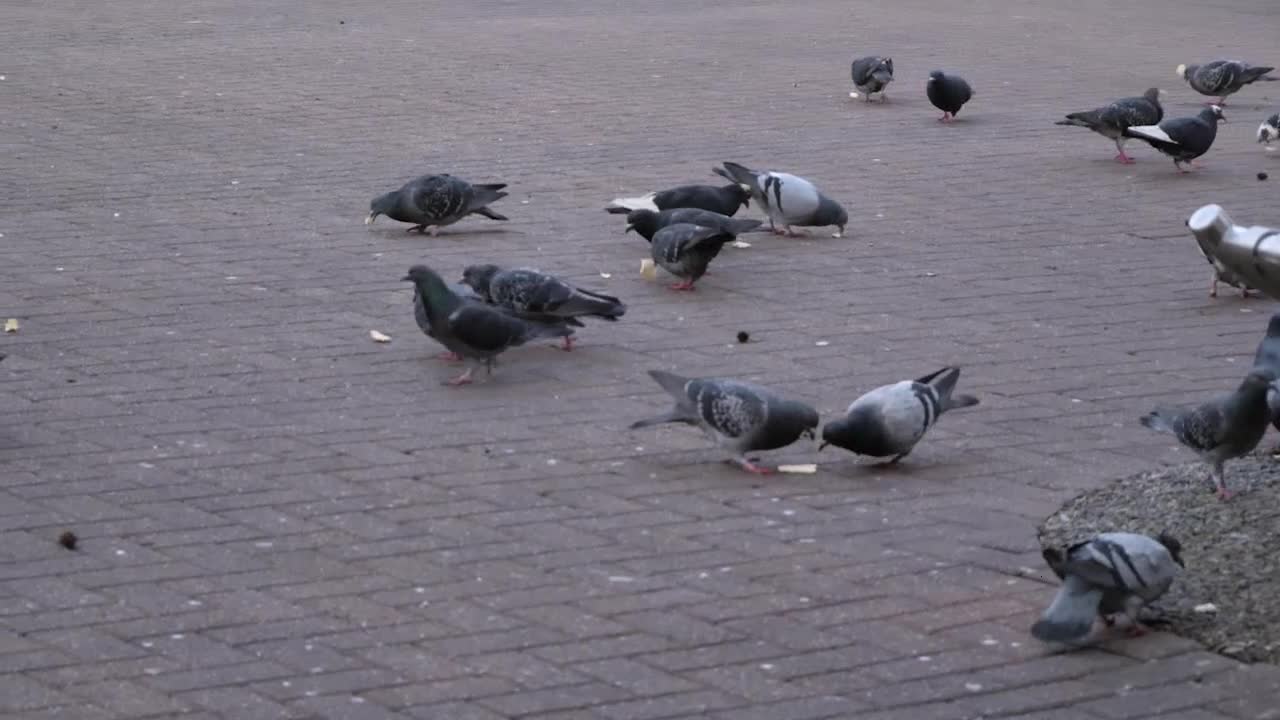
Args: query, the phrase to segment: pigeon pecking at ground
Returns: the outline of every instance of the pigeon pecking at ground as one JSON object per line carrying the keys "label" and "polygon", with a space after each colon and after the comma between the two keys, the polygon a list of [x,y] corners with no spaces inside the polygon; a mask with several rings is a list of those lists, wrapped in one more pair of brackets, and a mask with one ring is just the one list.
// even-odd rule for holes
{"label": "pigeon pecking at ground", "polygon": [[1065,553],[1055,548],[1044,549],[1043,555],[1050,568],[1064,582],[1050,605],[1031,629],[1032,636],[1045,642],[1073,643],[1083,640],[1092,632],[1095,617],[1101,615],[1108,625],[1112,624],[1111,616],[1124,613],[1131,619],[1130,634],[1141,635],[1147,630],[1138,620],[1138,613],[1143,606],[1164,594],[1183,567],[1180,542],[1164,533],[1155,539],[1135,533],[1115,532],[1100,534],[1091,540],[1070,546]]}
{"label": "pigeon pecking at ground", "polygon": [[873,93],[879,93],[881,102],[887,101],[887,85],[893,81],[893,62],[891,58],[884,58],[877,56],[866,56],[854,60],[851,67],[851,73],[853,84],[858,92],[851,93],[851,97],[857,98],[860,91],[865,102],[869,102]]}
{"label": "pigeon pecking at ground", "polygon": [[[589,291],[576,287],[556,277],[531,268],[504,269],[494,264],[469,265],[463,272],[463,283],[474,291],[487,302],[512,310],[518,318],[542,322],[564,322],[581,327],[580,317],[594,317],[613,322],[625,314],[626,307],[618,298]],[[572,335],[565,335],[563,349],[572,350]]]}
{"label": "pigeon pecking at ground", "polygon": [[434,237],[440,228],[453,224],[470,214],[479,214],[494,220],[507,222],[508,218],[488,208],[490,204],[508,195],[502,191],[506,184],[475,185],[447,174],[422,176],[410,181],[399,189],[376,197],[371,201],[370,212],[365,221],[369,225],[380,215],[385,215],[391,219],[415,224],[408,231],[430,232]]}
{"label": "pigeon pecking at ground", "polygon": [[724,232],[735,236],[757,230],[764,223],[755,219],[737,219],[715,212],[694,208],[680,208],[660,211],[639,209],[629,212],[626,217],[626,232],[634,231],[647,240],[651,240],[657,231],[669,225],[684,223],[716,228]]}
{"label": "pigeon pecking at ground", "polygon": [[927,97],[934,106],[943,112],[940,122],[949,123],[953,120],[960,110],[972,97],[972,89],[966,81],[958,76],[952,75],[946,75],[942,70],[933,70],[926,85]]}
{"label": "pigeon pecking at ground", "polygon": [[802,436],[812,438],[820,420],[817,411],[804,403],[784,399],[767,389],[750,383],[720,378],[688,379],[665,371],[651,370],[648,374],[676,400],[675,406],[665,414],[633,423],[631,429],[670,423],[682,423],[699,427],[714,440],[717,446],[730,451],[732,463],[752,473],[769,474],[776,470],[757,465],[746,457],[748,453],[781,448],[792,444]]}
{"label": "pigeon pecking at ground", "polygon": [[431,337],[462,358],[477,362],[447,384],[456,385],[471,383],[475,367],[482,364],[490,374],[497,356],[506,350],[539,338],[558,338],[574,332],[563,324],[548,324],[527,322],[481,302],[464,300],[434,271],[423,265],[414,265],[402,280],[413,282],[420,300],[415,302],[415,317],[420,306],[427,325],[424,329]]}
{"label": "pigeon pecking at ground", "polygon": [[1259,443],[1272,417],[1267,395],[1276,376],[1271,370],[1255,368],[1249,372],[1239,387],[1231,393],[1193,407],[1159,407],[1140,419],[1143,425],[1153,430],[1173,435],[1180,443],[1196,452],[1211,468],[1211,477],[1221,499],[1226,500],[1233,495],[1226,487],[1223,469],[1225,461],[1241,457],[1253,451]]}
{"label": "pigeon pecking at ground", "polygon": [[1212,105],[1200,111],[1197,116],[1167,119],[1154,125],[1128,127],[1122,132],[1125,136],[1142,140],[1164,154],[1172,158],[1179,173],[1188,173],[1182,166],[1183,162],[1194,165],[1193,161],[1207,152],[1213,144],[1216,137],[1218,122],[1226,122],[1220,106]]}
{"label": "pigeon pecking at ground", "polygon": [[1056,125],[1085,127],[1114,141],[1118,152],[1116,160],[1124,164],[1129,164],[1135,162],[1123,151],[1123,146],[1127,140],[1123,132],[1130,127],[1156,125],[1163,119],[1163,110],[1160,100],[1161,91],[1157,88],[1149,88],[1142,96],[1124,98],[1093,110],[1073,113],[1066,115],[1064,120],[1056,121]]}
{"label": "pigeon pecking at ground", "polygon": [[732,217],[740,207],[749,207],[750,193],[735,182],[734,184],[724,186],[694,185],[681,186],[658,192],[652,192],[636,198],[616,198],[606,206],[606,211],[612,214],[625,214],[637,209],[660,211],[683,208],[693,208],[705,210]]}
{"label": "pigeon pecking at ground", "polygon": [[800,234],[792,231],[792,226],[809,227],[836,226],[838,230],[834,237],[839,237],[848,223],[848,214],[841,205],[824,194],[811,182],[803,178],[787,173],[769,171],[757,172],[735,162],[724,162],[722,168],[713,168],[713,172],[738,183],[747,190],[769,218],[770,228],[779,234]]}
{"label": "pigeon pecking at ground", "polygon": [[1226,98],[1240,90],[1246,85],[1259,80],[1274,80],[1278,78],[1264,77],[1275,68],[1262,66],[1252,66],[1243,62],[1227,60],[1217,60],[1201,65],[1179,65],[1175,72],[1181,77],[1195,90],[1204,95],[1219,98],[1211,103],[1221,106],[1225,104]]}
{"label": "pigeon pecking at ground", "polygon": [[725,244],[734,240],[735,236],[716,227],[705,227],[688,223],[675,223],[662,228],[655,233],[650,240],[651,257],[656,264],[683,281],[671,286],[674,290],[693,291],[695,282],[705,274],[710,263],[719,253]]}
{"label": "pigeon pecking at ground", "polygon": [[[1268,145],[1272,142],[1280,139],[1280,113],[1276,113],[1269,117],[1260,124],[1257,134],[1257,139],[1258,143]],[[1268,151],[1274,148],[1268,147]]]}
{"label": "pigeon pecking at ground", "polygon": [[[1264,337],[1260,342],[1255,354],[1254,368],[1268,371],[1280,378],[1280,313],[1276,313],[1271,317]],[[1273,384],[1273,392],[1268,394],[1268,404],[1273,427],[1280,431],[1280,392],[1276,392]]]}
{"label": "pigeon pecking at ground", "polygon": [[893,457],[886,464],[895,464],[910,453],[914,447],[946,411],[978,405],[979,399],[968,395],[952,395],[961,373],[959,367],[945,367],[938,371],[913,381],[907,380],[873,389],[860,397],[849,406],[845,417],[827,423],[823,428],[821,449],[828,444],[843,448],[856,454],[874,457]]}

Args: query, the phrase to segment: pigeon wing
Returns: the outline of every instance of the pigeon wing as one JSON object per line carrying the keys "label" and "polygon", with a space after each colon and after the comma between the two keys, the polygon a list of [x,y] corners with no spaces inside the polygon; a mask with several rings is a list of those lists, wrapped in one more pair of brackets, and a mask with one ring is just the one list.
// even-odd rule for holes
{"label": "pigeon wing", "polygon": [[767,401],[752,388],[741,383],[715,380],[695,380],[686,385],[686,392],[695,405],[702,420],[716,432],[730,438],[738,438],[749,435],[765,424],[768,416]]}
{"label": "pigeon wing", "polygon": [[509,347],[523,343],[528,333],[528,327],[520,320],[484,306],[473,304],[468,304],[459,308],[448,316],[449,329],[455,338],[478,351],[489,353],[499,352]]}

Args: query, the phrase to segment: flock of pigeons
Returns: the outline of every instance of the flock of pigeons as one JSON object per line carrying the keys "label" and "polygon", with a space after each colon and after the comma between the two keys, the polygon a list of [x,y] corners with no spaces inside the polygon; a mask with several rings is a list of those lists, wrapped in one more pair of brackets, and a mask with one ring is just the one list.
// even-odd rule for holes
{"label": "flock of pigeons", "polygon": [[[477,367],[490,371],[501,352],[540,339],[558,339],[568,351],[584,317],[616,322],[627,306],[615,297],[581,288],[540,270],[483,264],[466,267],[456,283],[424,265],[412,266],[403,280],[414,283],[414,316],[422,331],[446,348],[444,359],[469,362],[467,370],[448,384],[469,384]],[[607,212],[626,215],[626,228],[649,241],[651,258],[641,269],[651,279],[659,266],[680,280],[672,289],[691,292],[723,247],[745,233],[762,231],[763,221],[732,217],[754,201],[766,216],[770,230],[781,235],[799,234],[804,227],[835,227],[839,238],[849,221],[846,210],[807,179],[785,172],[756,170],[727,161],[712,171],[729,182],[725,186],[689,185],[610,202]],[[1133,633],[1145,631],[1136,616],[1141,606],[1163,594],[1183,565],[1177,539],[1119,532],[1104,534],[1065,549],[1047,548],[1043,557],[1064,584],[1031,633],[1044,641],[1075,643],[1090,635],[1096,615],[1112,626],[1115,615],[1129,616]],[[804,437],[814,440],[821,420],[815,408],[755,384],[724,378],[690,378],[655,369],[648,374],[675,400],[668,412],[632,423],[632,430],[672,422],[700,427],[742,470],[763,474],[776,472],[747,456],[753,453],[785,447]],[[1280,403],[1271,387],[1280,375],[1280,313],[1276,314],[1258,351],[1254,368],[1235,392],[1191,408],[1160,407],[1141,419],[1144,426],[1173,435],[1211,466],[1211,477],[1222,500],[1231,497],[1222,472],[1225,461],[1253,452],[1270,422],[1280,429]],[[1173,159],[1178,172],[1212,147],[1225,98],[1273,70],[1228,60],[1202,65],[1179,66],[1178,73],[1199,93],[1220,98],[1195,117],[1164,120],[1158,88],[1087,112],[1072,113],[1056,124],[1085,127],[1115,141],[1120,163],[1134,162],[1122,149],[1127,139],[1139,138]],[[875,388],[851,403],[845,414],[822,425],[820,450],[829,444],[894,464],[906,457],[946,411],[978,405],[978,398],[955,393],[961,369],[945,366],[932,374]],[[472,214],[505,222],[489,205],[506,196],[505,184],[472,184],[447,174],[421,176],[372,200],[366,224],[383,215],[431,234]],[[974,93],[964,78],[934,70],[925,85],[928,98],[943,114],[938,121],[951,123]],[[852,62],[853,97],[879,95],[882,102],[893,77],[893,59],[869,55]],[[1280,112],[1259,127],[1258,142],[1280,140]]]}

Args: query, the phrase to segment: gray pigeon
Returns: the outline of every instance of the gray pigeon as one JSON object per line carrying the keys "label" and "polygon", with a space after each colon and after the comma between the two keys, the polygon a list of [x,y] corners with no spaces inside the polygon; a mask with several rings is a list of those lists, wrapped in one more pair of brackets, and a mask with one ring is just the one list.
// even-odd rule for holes
{"label": "gray pigeon", "polygon": [[[851,68],[852,81],[857,91],[861,92],[865,102],[869,102],[872,93],[880,93],[882,102],[887,100],[887,85],[893,81],[893,62],[891,58],[884,58],[877,56],[866,56],[853,61]],[[855,92],[850,95],[857,98],[859,93]]]}
{"label": "gray pigeon", "polygon": [[[1266,370],[1280,378],[1280,313],[1276,313],[1270,319],[1265,336],[1260,342],[1255,355],[1254,368]],[[1273,392],[1268,394],[1268,403],[1273,427],[1280,431],[1280,392]]]}
{"label": "gray pigeon", "polygon": [[929,79],[926,84],[926,94],[931,103],[938,109],[943,111],[943,115],[939,118],[940,122],[949,123],[953,120],[960,110],[972,97],[973,93],[971,87],[964,79],[954,75],[947,75],[940,70],[935,70],[930,73]]}
{"label": "gray pigeon", "polygon": [[1208,151],[1216,138],[1218,122],[1225,120],[1220,107],[1213,105],[1204,109],[1195,117],[1189,117],[1167,119],[1155,125],[1129,127],[1122,132],[1125,136],[1142,140],[1164,154],[1172,158],[1179,173],[1186,173],[1181,164],[1191,162]]}
{"label": "gray pigeon", "polygon": [[1114,141],[1118,151],[1115,159],[1123,164],[1134,163],[1133,159],[1125,154],[1123,147],[1127,139],[1124,135],[1124,130],[1130,127],[1156,125],[1163,119],[1163,109],[1159,99],[1161,91],[1157,88],[1149,88],[1143,96],[1122,98],[1107,105],[1093,110],[1068,114],[1065,120],[1056,121],[1056,125],[1085,127]]}
{"label": "gray pigeon", "polygon": [[[429,315],[425,301],[415,284],[413,298],[415,322],[428,337],[435,339],[436,337],[430,323]],[[450,284],[450,288],[464,303],[483,302],[481,298],[467,285],[460,283]],[[447,351],[439,356],[441,359],[453,362],[457,362],[462,360],[461,356],[451,351]]]}
{"label": "gray pigeon", "polygon": [[[1258,143],[1268,145],[1272,142],[1280,139],[1280,113],[1276,113],[1267,118],[1258,128],[1257,137]],[[1269,151],[1273,148],[1267,148]]]}
{"label": "gray pigeon", "polygon": [[1135,533],[1115,532],[1101,534],[1090,540],[1069,547],[1064,554],[1056,549],[1046,549],[1043,556],[1063,583],[1050,605],[1031,629],[1032,635],[1041,641],[1071,643],[1083,640],[1091,633],[1095,616],[1102,615],[1106,621],[1108,616],[1124,613],[1132,619],[1131,634],[1140,635],[1147,630],[1138,620],[1138,613],[1143,606],[1164,594],[1183,567],[1180,542],[1164,533],[1156,539]]}
{"label": "gray pigeon", "polygon": [[1278,78],[1264,77],[1275,68],[1251,65],[1243,62],[1227,60],[1217,60],[1201,65],[1191,65],[1181,64],[1176,69],[1176,73],[1185,80],[1196,91],[1207,96],[1217,96],[1216,105],[1225,105],[1226,98],[1240,90],[1246,85],[1259,80],[1274,80]]}
{"label": "gray pigeon", "polygon": [[679,223],[685,223],[716,228],[724,232],[735,236],[756,230],[764,223],[758,219],[735,219],[719,213],[695,208],[679,208],[660,211],[637,209],[628,213],[626,219],[627,223],[626,232],[635,231],[647,240],[651,240],[656,232],[666,226]]}
{"label": "gray pigeon", "polygon": [[792,226],[809,227],[835,226],[839,229],[835,236],[840,237],[848,223],[848,214],[842,206],[819,191],[813,183],[803,178],[786,173],[769,171],[757,172],[734,162],[724,162],[722,168],[712,168],[715,173],[739,183],[750,192],[751,196],[768,215],[771,229],[780,234],[793,233]]}
{"label": "gray pigeon", "polygon": [[827,423],[823,428],[821,449],[828,444],[843,448],[856,454],[874,457],[893,457],[886,463],[892,466],[906,456],[946,411],[977,405],[980,400],[970,395],[952,395],[961,373],[959,367],[945,367],[916,381],[907,380],[873,389],[860,397],[849,406],[845,417]]}
{"label": "gray pigeon", "polygon": [[477,362],[448,384],[458,385],[472,382],[472,373],[478,365],[483,365],[490,374],[497,356],[506,350],[542,337],[563,337],[574,332],[565,326],[527,322],[480,302],[465,300],[453,291],[437,273],[423,265],[414,265],[402,280],[413,282],[416,290],[415,318],[420,318],[419,307],[425,318],[424,331],[458,356]]}
{"label": "gray pigeon", "polygon": [[688,185],[657,192],[652,192],[636,198],[616,198],[606,206],[606,211],[612,214],[625,214],[637,209],[646,209],[656,211],[685,208],[692,208],[706,210],[728,216],[733,216],[740,207],[749,206],[750,194],[736,183],[727,186]]}
{"label": "gray pigeon", "polygon": [[391,219],[415,224],[408,231],[430,232],[434,237],[440,228],[453,224],[470,214],[479,214],[494,220],[505,221],[509,219],[488,208],[489,204],[508,195],[502,191],[506,184],[474,185],[447,174],[422,176],[410,181],[399,189],[376,197],[371,202],[366,224],[372,224],[378,215],[385,215]]}
{"label": "gray pigeon", "polygon": [[665,371],[651,370],[648,374],[676,400],[675,407],[665,414],[633,423],[631,429],[670,423],[683,423],[699,427],[715,441],[716,445],[729,451],[733,463],[752,473],[769,474],[775,470],[756,465],[745,456],[749,453],[786,447],[805,435],[812,440],[820,419],[815,409],[801,402],[783,399],[769,390],[750,383],[718,378],[688,379]]}
{"label": "gray pigeon", "polygon": [[[581,323],[577,318],[590,316],[613,322],[625,314],[626,307],[618,298],[589,291],[573,286],[554,276],[529,268],[505,269],[493,264],[470,265],[464,269],[463,283],[489,303],[512,310],[518,318],[543,322],[562,322],[581,327]],[[563,349],[572,350],[572,335],[565,335]]]}
{"label": "gray pigeon", "polygon": [[650,241],[651,256],[655,263],[683,281],[671,286],[673,290],[695,291],[694,283],[705,274],[710,263],[719,253],[725,244],[734,240],[735,236],[715,227],[705,227],[688,223],[675,223],[662,228],[655,233]]}
{"label": "gray pigeon", "polygon": [[1153,430],[1173,435],[1180,443],[1196,452],[1211,468],[1211,477],[1221,499],[1227,500],[1233,495],[1226,487],[1223,471],[1225,461],[1241,457],[1253,451],[1259,443],[1271,419],[1268,392],[1277,377],[1270,369],[1252,369],[1237,389],[1231,393],[1194,407],[1158,407],[1140,420],[1143,425]]}

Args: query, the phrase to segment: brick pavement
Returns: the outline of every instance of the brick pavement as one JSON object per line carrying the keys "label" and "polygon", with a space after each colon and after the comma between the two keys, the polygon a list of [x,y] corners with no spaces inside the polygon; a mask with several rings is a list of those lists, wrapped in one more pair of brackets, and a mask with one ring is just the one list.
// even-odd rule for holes
{"label": "brick pavement", "polygon": [[[410,2],[118,3],[8,4],[0,111],[7,171],[0,179],[0,315],[21,317],[21,333],[0,338],[0,645],[0,715],[14,720],[148,718],[750,719],[1038,717],[1207,719],[1275,717],[1280,680],[1276,667],[1243,668],[1168,634],[1068,656],[1047,654],[1024,631],[1053,588],[1044,583],[1032,528],[1068,496],[1118,475],[1189,458],[1133,422],[1152,402],[1217,391],[1240,376],[1273,303],[1206,296],[1208,271],[1181,223],[1199,203],[1221,201],[1239,220],[1280,224],[1273,188],[1253,175],[1280,167],[1251,141],[1270,86],[1241,92],[1203,172],[1185,178],[1143,147],[1134,167],[1114,165],[1106,140],[1050,123],[1062,113],[1162,84],[1171,114],[1190,114],[1198,99],[1173,74],[1174,65],[1224,55],[1274,63],[1277,10],[1264,0],[1062,4],[980,0],[961,13],[931,2]],[[950,417],[899,470],[879,472],[827,451],[819,475],[759,481],[717,464],[697,435],[680,429],[627,433],[624,424],[666,403],[641,371],[660,366],[762,379],[835,413],[866,387],[934,369],[958,361],[983,407]],[[801,172],[847,203],[855,220],[849,239],[768,240],[723,255],[696,295],[675,296],[635,275],[645,248],[599,209],[613,195],[711,179],[708,168],[725,158]],[[631,311],[621,324],[589,327],[572,356],[539,346],[512,353],[493,382],[457,391],[437,385],[449,372],[413,324],[403,269],[424,259],[448,271],[485,259],[538,264],[626,298]],[[477,219],[431,240],[360,221],[373,194],[428,169],[512,184],[505,227]],[[885,107],[848,103],[848,60],[870,51],[892,53],[900,76]],[[964,74],[978,93],[956,127],[938,127],[921,85],[935,65]],[[67,527],[83,539],[75,554],[54,544]],[[803,462],[815,452],[795,447],[777,458]],[[395,337],[389,346],[368,341],[374,327]]]}

